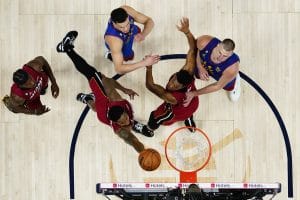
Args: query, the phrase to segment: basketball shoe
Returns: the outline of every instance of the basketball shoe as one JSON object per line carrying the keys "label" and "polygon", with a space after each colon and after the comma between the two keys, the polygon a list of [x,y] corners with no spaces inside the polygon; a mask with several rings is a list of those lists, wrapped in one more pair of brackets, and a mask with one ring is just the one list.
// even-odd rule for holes
{"label": "basketball shoe", "polygon": [[239,73],[238,73],[236,77],[235,86],[234,84],[234,89],[231,91],[229,91],[229,98],[232,102],[236,102],[239,99],[241,90],[240,85],[240,81],[241,79]]}
{"label": "basketball shoe", "polygon": [[112,61],[112,56],[110,51],[107,51],[104,56],[104,57],[112,62],[113,60]]}
{"label": "basketball shoe", "polygon": [[76,98],[77,100],[85,104],[89,103],[87,102],[90,101],[95,101],[95,97],[93,93],[88,94],[80,93],[79,93]]}
{"label": "basketball shoe", "polygon": [[138,122],[139,121],[134,120],[134,125],[133,123],[132,129],[134,132],[142,134],[147,137],[152,137],[154,136],[154,132],[147,127],[147,126],[143,124]]}
{"label": "basketball shoe", "polygon": [[196,125],[193,119],[193,114],[191,117],[187,118],[184,122],[185,126],[189,127],[191,128],[188,128],[190,132],[195,132]]}
{"label": "basketball shoe", "polygon": [[78,35],[78,32],[76,31],[70,31],[70,33],[69,31],[63,39],[62,42],[59,43],[56,48],[57,52],[66,52],[71,49],[75,47],[74,46],[73,44],[75,40]]}

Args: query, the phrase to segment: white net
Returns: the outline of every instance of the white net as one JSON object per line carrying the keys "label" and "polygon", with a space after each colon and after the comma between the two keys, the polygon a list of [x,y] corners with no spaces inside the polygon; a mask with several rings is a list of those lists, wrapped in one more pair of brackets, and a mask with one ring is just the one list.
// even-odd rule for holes
{"label": "white net", "polygon": [[182,128],[174,132],[169,138],[166,144],[166,153],[169,163],[178,170],[188,172],[196,171],[204,167],[207,163],[209,159],[210,155],[211,148],[209,140],[204,133],[200,130],[196,130],[196,132],[192,133],[186,128]]}

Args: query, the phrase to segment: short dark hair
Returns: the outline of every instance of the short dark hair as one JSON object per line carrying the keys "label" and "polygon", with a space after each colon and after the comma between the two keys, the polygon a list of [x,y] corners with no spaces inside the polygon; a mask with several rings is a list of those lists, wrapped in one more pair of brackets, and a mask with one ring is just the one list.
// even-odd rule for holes
{"label": "short dark hair", "polygon": [[126,11],[122,8],[116,8],[118,9],[114,9],[111,13],[111,18],[112,22],[116,23],[120,23],[125,22],[126,18],[127,20],[128,15]]}
{"label": "short dark hair", "polygon": [[185,86],[192,82],[193,81],[193,77],[188,71],[184,70],[180,70],[180,71],[176,73],[177,81]]}
{"label": "short dark hair", "polygon": [[120,118],[123,113],[124,113],[124,109],[120,106],[114,106],[110,108],[108,112],[108,119],[109,119],[114,122],[117,122]]}
{"label": "short dark hair", "polygon": [[222,41],[223,47],[226,51],[233,51],[235,48],[235,44],[233,40],[228,38],[227,38]]}
{"label": "short dark hair", "polygon": [[19,69],[13,73],[13,80],[17,85],[21,85],[25,83],[29,78],[28,73],[22,69]]}

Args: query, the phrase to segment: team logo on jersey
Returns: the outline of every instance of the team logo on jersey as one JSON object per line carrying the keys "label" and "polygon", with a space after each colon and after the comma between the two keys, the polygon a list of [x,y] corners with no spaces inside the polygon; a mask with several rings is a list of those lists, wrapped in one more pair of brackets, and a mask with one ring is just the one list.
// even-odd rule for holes
{"label": "team logo on jersey", "polygon": [[207,69],[210,74],[214,74],[214,70],[213,70],[212,66],[208,66]]}
{"label": "team logo on jersey", "polygon": [[216,72],[220,72],[222,70],[218,67],[216,67]]}

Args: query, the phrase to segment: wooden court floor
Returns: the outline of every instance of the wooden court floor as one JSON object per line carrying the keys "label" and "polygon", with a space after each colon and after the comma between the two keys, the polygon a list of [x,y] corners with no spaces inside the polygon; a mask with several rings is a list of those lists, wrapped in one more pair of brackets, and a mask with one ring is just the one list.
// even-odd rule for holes
{"label": "wooden court floor", "polygon": [[[142,1],[132,0],[0,0],[0,89],[1,97],[9,93],[12,82],[12,73],[32,58],[41,55],[48,60],[53,70],[60,88],[60,95],[56,100],[51,97],[50,92],[42,97],[42,101],[51,108],[50,112],[39,117],[11,113],[1,103],[0,120],[0,200],[32,200],[69,199],[69,153],[71,141],[76,124],[85,106],[74,99],[78,92],[89,92],[87,81],[77,72],[67,56],[56,53],[55,46],[69,30],[76,30],[80,33],[75,44],[77,50],[89,63],[108,76],[115,74],[112,64],[103,57],[105,51],[103,36],[111,10],[125,4],[151,17],[155,23],[154,29],[144,42],[134,46],[137,61],[150,53],[164,54],[186,53],[188,46],[183,34],[177,31],[175,25],[182,16],[190,17],[190,28],[196,37],[205,34],[216,36],[222,39],[228,37],[236,42],[236,52],[241,58],[241,70],[259,85],[275,104],[286,126],[291,144],[293,158],[294,198],[298,197],[300,193],[299,185],[300,143],[299,131],[300,117],[298,113],[300,109],[300,79],[296,77],[300,72],[300,40],[300,0],[191,0],[187,1],[177,0],[146,0]],[[212,157],[207,167],[198,173],[198,182],[282,182],[282,191],[275,199],[282,200],[287,199],[287,157],[282,133],[273,113],[261,96],[247,82],[242,80],[242,95],[237,103],[230,102],[225,92],[221,91],[201,96],[199,108],[195,115],[196,125],[207,133],[213,145]],[[93,112],[89,111],[80,131],[75,153],[75,187],[76,199],[105,199],[96,193],[95,184],[99,182],[179,182],[179,174],[167,164],[164,154],[165,140],[172,131],[184,123],[179,123],[169,127],[161,127],[152,138],[137,136],[146,146],[157,149],[162,154],[162,163],[159,169],[153,172],[145,172],[138,165],[136,152],[122,141],[106,126],[100,123]],[[145,88],[145,69],[139,69],[119,79],[120,83],[135,90],[139,95],[132,103],[137,119],[147,122],[150,112],[162,102]],[[169,76],[183,65],[183,60],[160,61],[154,68],[154,80],[163,85],[167,83]],[[202,87],[208,84],[198,80],[197,87]]]}

